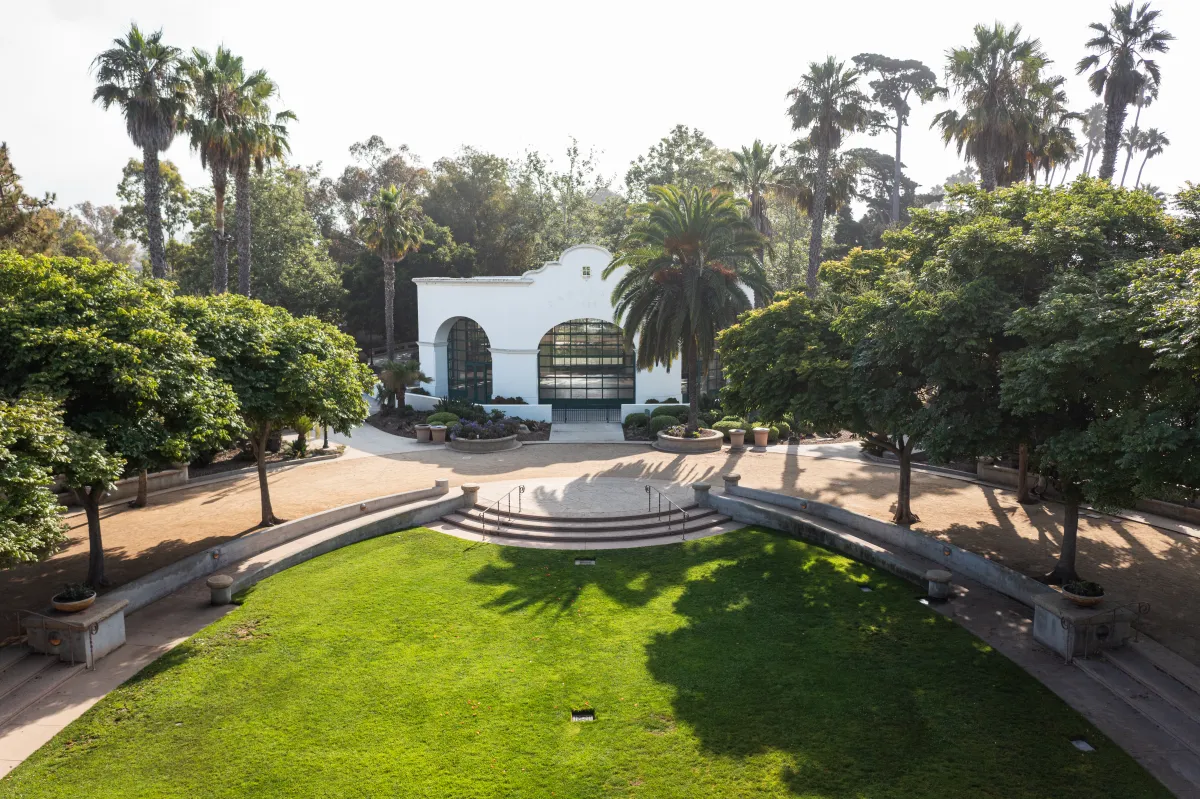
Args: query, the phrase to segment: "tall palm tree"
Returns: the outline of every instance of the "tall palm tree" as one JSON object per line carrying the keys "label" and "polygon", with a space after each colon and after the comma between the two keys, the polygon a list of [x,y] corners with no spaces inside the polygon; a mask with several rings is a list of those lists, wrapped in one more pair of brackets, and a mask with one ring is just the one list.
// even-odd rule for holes
{"label": "tall palm tree", "polygon": [[1089,26],[1098,33],[1086,43],[1086,47],[1096,52],[1080,60],[1077,65],[1078,75],[1093,69],[1088,85],[1096,95],[1103,97],[1106,110],[1105,133],[1099,177],[1110,182],[1115,172],[1115,164],[1128,105],[1135,101],[1140,91],[1158,87],[1161,81],[1160,68],[1148,55],[1167,52],[1174,35],[1157,27],[1159,11],[1150,9],[1150,3],[1144,3],[1135,14],[1132,0],[1127,4],[1115,3],[1109,23],[1093,23]]}
{"label": "tall palm tree", "polygon": [[272,119],[266,100],[275,92],[275,85],[268,80],[253,87],[253,94],[247,99],[250,107],[250,117],[243,122],[235,136],[234,167],[236,211],[235,222],[238,265],[238,293],[250,297],[251,255],[250,176],[252,167],[260,176],[269,162],[282,161],[289,149],[287,122],[296,120],[296,115],[290,111],[277,112]]}
{"label": "tall palm tree", "polygon": [[383,261],[386,358],[389,362],[395,360],[394,322],[395,264],[411,252],[416,252],[424,242],[421,210],[416,198],[405,190],[392,185],[377,194],[366,206],[366,212],[359,224],[359,234],[366,246]]}
{"label": "tall palm tree", "polygon": [[[814,199],[814,186],[816,181],[817,161],[812,144],[806,140],[798,140],[791,145],[780,170],[779,191],[793,201],[801,211],[811,218]],[[828,172],[829,176],[824,210],[825,216],[834,216],[844,206],[852,202],[857,194],[858,180],[864,166],[861,158],[857,157],[854,150],[831,155]]]}
{"label": "tall palm tree", "polygon": [[1029,178],[1036,180],[1036,174],[1039,170],[1046,176],[1048,185],[1059,163],[1074,159],[1078,147],[1072,123],[1082,119],[1082,115],[1068,110],[1066,94],[1064,88],[1066,80],[1059,75],[1046,79],[1037,79],[1030,85],[1028,97],[1029,109],[1025,123],[1020,130],[1021,137],[1020,148],[1014,155],[1022,160]]}
{"label": "tall palm tree", "polygon": [[182,74],[181,50],[163,44],[161,29],[146,37],[134,23],[124,39],[114,39],[113,47],[99,54],[93,62],[98,84],[92,98],[106,110],[115,105],[121,109],[126,121],[127,132],[134,144],[142,148],[146,223],[148,232],[148,245],[153,278],[166,278],[167,272],[162,220],[162,187],[158,154],[168,149],[185,118],[189,102],[188,88]]}
{"label": "tall palm tree", "polygon": [[762,239],[744,213],[747,203],[727,192],[670,186],[650,186],[651,201],[635,206],[633,226],[604,273],[605,280],[620,267],[629,267],[616,284],[612,293],[615,318],[624,331],[629,346],[638,338],[637,365],[645,370],[657,365],[668,366],[680,356],[688,366],[688,432],[698,430],[699,364],[711,362],[717,333],[735,322],[738,315],[752,307],[743,287],[754,293],[767,291],[767,282],[760,263],[754,257]]}
{"label": "tall palm tree", "polygon": [[1150,128],[1140,135],[1140,139],[1138,143],[1138,149],[1144,153],[1143,160],[1139,168],[1135,185],[1142,187],[1142,173],[1148,160],[1161,154],[1166,146],[1170,146],[1170,141],[1167,136],[1156,128]]}
{"label": "tall palm tree", "polygon": [[1094,162],[1094,156],[1099,153],[1103,145],[1105,124],[1105,106],[1101,103],[1095,103],[1082,116],[1082,130],[1087,142],[1083,168],[1083,175],[1089,175]]}
{"label": "tall palm tree", "polygon": [[[775,161],[776,145],[766,146],[757,138],[750,147],[743,146],[740,151],[732,153],[733,163],[723,168],[726,179],[722,187],[732,186],[745,193],[748,204],[748,219],[763,239],[756,253],[760,262],[765,264],[765,249],[773,236],[773,232],[767,210],[767,198],[778,186],[781,168]],[[756,304],[762,304],[765,298],[756,296]]]}
{"label": "tall palm tree", "polygon": [[945,74],[948,82],[959,96],[964,106],[963,111],[947,110],[936,115],[931,126],[940,127],[945,143],[955,142],[958,152],[978,163],[983,189],[992,190],[1004,179],[1014,151],[1025,142],[1030,120],[1030,89],[1038,81],[1041,70],[1047,62],[1038,39],[1021,39],[1022,30],[1020,24],[1007,28],[997,21],[991,28],[978,24],[974,30],[975,42],[967,47],[954,48],[948,54]]}
{"label": "tall palm tree", "polygon": [[254,109],[248,99],[256,90],[255,86],[267,79],[262,71],[246,76],[242,59],[220,45],[213,56],[196,48],[187,64],[187,72],[195,104],[187,124],[193,149],[199,152],[202,166],[211,171],[214,191],[213,248],[213,293],[222,293],[228,290],[228,246],[230,238],[225,233],[225,201],[229,170],[235,166],[239,147],[239,137]]}
{"label": "tall palm tree", "polygon": [[1140,116],[1143,109],[1153,103],[1158,98],[1158,86],[1150,86],[1147,90],[1138,92],[1134,101],[1136,108],[1135,119],[1131,127],[1127,132],[1129,137],[1122,136],[1122,143],[1126,145],[1126,156],[1120,185],[1124,187],[1134,150],[1139,149],[1137,145],[1143,132],[1140,126]]}
{"label": "tall palm tree", "polygon": [[795,130],[809,129],[807,138],[816,151],[816,169],[810,218],[812,222],[806,289],[808,296],[815,297],[817,290],[817,275],[820,264],[825,207],[829,186],[831,157],[840,147],[844,136],[880,123],[880,116],[869,109],[870,99],[858,87],[859,71],[846,68],[843,63],[830,56],[824,63],[813,62],[797,87],[787,93],[793,102],[788,110]]}

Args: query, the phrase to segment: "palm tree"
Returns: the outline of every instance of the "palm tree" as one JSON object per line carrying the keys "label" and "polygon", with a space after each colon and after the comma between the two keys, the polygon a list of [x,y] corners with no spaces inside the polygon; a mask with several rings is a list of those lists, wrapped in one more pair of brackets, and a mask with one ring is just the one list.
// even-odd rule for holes
{"label": "palm tree", "polygon": [[370,249],[383,261],[384,280],[386,361],[395,361],[394,318],[395,264],[411,252],[416,252],[424,242],[421,210],[416,198],[403,189],[397,189],[394,184],[377,194],[366,206],[366,212],[359,224],[359,234],[366,246]]}
{"label": "palm tree", "polygon": [[839,148],[845,134],[864,130],[880,122],[880,117],[868,109],[870,100],[858,87],[859,72],[830,57],[823,63],[813,62],[797,87],[787,93],[793,101],[787,112],[791,115],[794,131],[809,128],[807,139],[816,150],[816,168],[810,216],[812,224],[806,285],[807,296],[816,297],[817,275],[820,264],[825,207],[829,186],[831,157]]}
{"label": "palm tree", "polygon": [[213,247],[213,293],[222,293],[228,290],[228,237],[225,232],[224,209],[229,170],[236,165],[240,134],[254,110],[248,99],[256,91],[255,86],[265,80],[265,73],[260,71],[246,77],[242,60],[221,45],[214,56],[196,48],[186,67],[194,99],[194,106],[187,124],[193,149],[199,152],[202,166],[211,171],[214,191]]}
{"label": "palm tree", "polygon": [[1079,151],[1072,123],[1082,119],[1082,115],[1068,110],[1065,89],[1065,77],[1055,76],[1044,80],[1038,79],[1030,87],[1028,99],[1030,112],[1023,130],[1023,152],[1015,155],[1021,156],[1030,178],[1036,180],[1036,173],[1040,170],[1047,178],[1047,185],[1051,182],[1052,175],[1059,163],[1072,160]]}
{"label": "palm tree", "polygon": [[[806,140],[798,140],[792,144],[780,172],[779,181],[780,193],[790,198],[800,210],[811,218],[814,198],[813,187],[816,181],[817,161],[811,143]],[[836,215],[841,208],[854,200],[857,194],[859,176],[863,168],[863,161],[852,150],[844,153],[833,154],[830,159],[828,184],[824,212],[826,216]]]}
{"label": "palm tree", "polygon": [[767,293],[768,287],[761,265],[754,256],[763,239],[743,213],[748,204],[727,192],[668,186],[650,186],[651,200],[631,209],[635,222],[603,276],[606,280],[617,268],[628,267],[611,292],[615,318],[624,331],[629,347],[638,339],[637,364],[642,369],[669,365],[680,356],[688,366],[688,432],[698,430],[699,394],[699,365],[711,362],[717,333],[735,322],[738,315],[751,308],[752,301],[745,292]]}
{"label": "palm tree", "polygon": [[252,108],[251,117],[242,124],[235,137],[235,150],[233,162],[235,183],[236,213],[235,220],[238,266],[238,293],[250,297],[251,256],[250,175],[252,166],[257,174],[262,174],[267,163],[281,161],[290,150],[286,123],[297,118],[291,111],[278,112],[272,119],[266,101],[275,91],[275,85],[268,80],[257,85],[248,101]]}
{"label": "palm tree", "polygon": [[1011,157],[1016,149],[1023,150],[1030,124],[1030,93],[1047,61],[1037,39],[1021,39],[1022,27],[1016,24],[1010,29],[998,22],[990,28],[978,24],[974,30],[975,41],[971,46],[952,49],[947,55],[946,80],[960,97],[965,107],[963,111],[947,110],[936,115],[931,126],[939,126],[945,143],[955,142],[959,153],[978,163],[983,189],[991,191],[1007,176],[1012,176]]}
{"label": "palm tree", "polygon": [[1106,109],[1105,132],[1099,178],[1111,181],[1115,171],[1115,164],[1128,105],[1134,102],[1140,92],[1150,88],[1157,89],[1161,81],[1161,74],[1157,63],[1146,55],[1167,52],[1174,35],[1156,26],[1160,11],[1150,9],[1149,3],[1144,3],[1135,14],[1132,0],[1127,4],[1114,3],[1109,24],[1093,23],[1089,26],[1099,34],[1086,43],[1087,48],[1097,52],[1080,60],[1077,66],[1078,75],[1094,68],[1089,78],[1089,86],[1096,95],[1103,97]]}
{"label": "palm tree", "polygon": [[1148,160],[1161,154],[1166,146],[1170,146],[1170,141],[1167,136],[1156,128],[1151,128],[1140,135],[1138,149],[1144,153],[1144,157],[1139,169],[1135,183],[1138,187],[1142,187],[1142,173]]}
{"label": "palm tree", "polygon": [[143,150],[145,209],[152,274],[156,278],[166,278],[167,270],[163,233],[161,203],[162,186],[158,154],[168,149],[185,118],[189,103],[188,88],[182,75],[181,50],[162,43],[162,30],[145,37],[135,23],[124,39],[113,40],[114,47],[99,54],[93,62],[98,84],[92,98],[106,110],[115,105],[121,108],[131,140]]}
{"label": "palm tree", "polygon": [[418,360],[412,360],[388,361],[382,364],[379,375],[381,388],[380,399],[386,403],[385,407],[389,410],[395,407],[404,408],[406,388],[415,383],[431,383],[431,379],[422,372]]}
{"label": "palm tree", "polygon": [[1131,128],[1127,131],[1128,137],[1123,135],[1122,142],[1126,147],[1126,157],[1123,169],[1121,185],[1124,187],[1134,150],[1139,149],[1138,144],[1141,136],[1140,117],[1143,108],[1152,104],[1158,98],[1158,87],[1152,86],[1146,91],[1139,91],[1134,102],[1137,109],[1135,113],[1135,119]]}
{"label": "palm tree", "polygon": [[1105,120],[1105,106],[1101,103],[1096,103],[1087,110],[1082,116],[1082,131],[1087,140],[1086,153],[1083,168],[1083,175],[1089,175],[1094,162],[1094,156],[1101,150],[1104,138]]}
{"label": "palm tree", "polygon": [[[748,204],[748,219],[762,238],[757,254],[760,263],[765,264],[765,249],[773,235],[767,209],[768,195],[777,188],[781,170],[774,158],[776,145],[766,146],[757,138],[750,147],[743,146],[740,152],[732,152],[733,164],[723,167],[726,179],[722,187],[733,186],[745,193]],[[756,297],[756,304],[761,304],[765,298]]]}

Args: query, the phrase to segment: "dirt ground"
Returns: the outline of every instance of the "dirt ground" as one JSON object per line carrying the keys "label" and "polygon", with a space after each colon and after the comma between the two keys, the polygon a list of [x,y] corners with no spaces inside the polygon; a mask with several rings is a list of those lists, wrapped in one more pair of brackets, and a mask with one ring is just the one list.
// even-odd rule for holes
{"label": "dirt ground", "polygon": [[[285,467],[270,474],[270,485],[276,515],[290,519],[366,498],[432,485],[435,478],[448,478],[451,484],[540,477],[617,477],[720,483],[720,473],[738,471],[743,485],[781,491],[839,505],[881,519],[889,518],[897,482],[896,470],[859,461],[752,452],[681,456],[622,445],[555,446],[539,445],[487,456],[469,455],[441,449]],[[1195,614],[1195,597],[1200,585],[1200,539],[1125,520],[1085,515],[1080,521],[1079,572],[1102,583],[1113,598],[1148,601],[1152,608],[1143,625],[1148,633],[1194,662],[1200,662],[1200,625]],[[158,495],[143,510],[116,506],[103,511],[103,530],[109,579],[117,586],[187,555],[253,530],[260,519],[256,478],[250,477]],[[1063,508],[1055,503],[1021,506],[1009,491],[923,473],[913,473],[914,509],[922,519],[914,528],[951,541],[1035,577],[1049,571],[1058,553]],[[62,583],[82,580],[86,572],[87,544],[83,515],[70,516],[72,543],[48,561],[4,571],[0,585],[0,639],[15,632],[17,608],[39,609]]]}

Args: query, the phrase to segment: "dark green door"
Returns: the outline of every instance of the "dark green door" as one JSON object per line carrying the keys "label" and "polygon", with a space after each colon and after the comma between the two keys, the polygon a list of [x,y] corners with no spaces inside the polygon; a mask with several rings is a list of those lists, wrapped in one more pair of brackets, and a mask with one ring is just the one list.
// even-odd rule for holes
{"label": "dark green door", "polygon": [[555,408],[619,408],[620,404],[634,402],[635,370],[634,352],[626,350],[622,331],[614,325],[599,319],[577,319],[556,326],[544,335],[539,347],[539,403],[551,405]]}
{"label": "dark green door", "polygon": [[489,341],[485,331],[473,320],[464,318],[458,320],[451,328],[447,344],[447,353],[449,384],[449,398],[479,403],[489,403],[492,397],[492,367]]}

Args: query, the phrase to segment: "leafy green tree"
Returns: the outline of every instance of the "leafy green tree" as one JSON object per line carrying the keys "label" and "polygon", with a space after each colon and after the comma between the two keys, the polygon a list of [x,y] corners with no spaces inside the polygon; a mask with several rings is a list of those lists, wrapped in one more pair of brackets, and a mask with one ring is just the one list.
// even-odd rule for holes
{"label": "leafy green tree", "polygon": [[[951,88],[958,94],[964,107],[962,111],[950,109],[935,115],[933,126],[940,127],[945,143],[956,142],[957,151],[978,164],[982,186],[987,190],[1012,180],[1011,157],[1016,151],[1023,151],[1033,123],[1030,102],[1031,89],[1039,83],[1041,71],[1048,62],[1037,39],[1021,39],[1022,29],[1019,24],[1008,28],[998,22],[990,28],[978,24],[974,30],[975,41],[971,46],[950,49],[947,57],[946,76]],[[1010,175],[1009,180],[1003,180],[1006,172]]]}
{"label": "leafy green tree", "polygon": [[20,176],[15,172],[6,143],[0,143],[0,249],[13,249],[24,254],[37,254],[49,252],[53,246],[54,238],[53,227],[46,224],[46,215],[42,212],[49,211],[54,201],[54,195],[48,194],[40,200],[25,194],[20,183]]}
{"label": "leafy green tree", "polygon": [[1167,52],[1174,36],[1158,27],[1159,10],[1151,10],[1149,2],[1143,4],[1134,13],[1134,2],[1114,3],[1109,23],[1092,23],[1090,27],[1098,34],[1084,45],[1095,53],[1080,60],[1077,65],[1078,75],[1093,69],[1088,78],[1089,86],[1098,97],[1103,97],[1106,113],[1102,157],[1098,175],[1102,179],[1111,180],[1115,173],[1115,164],[1128,107],[1145,90],[1159,87],[1162,73],[1152,55]]}
{"label": "leafy green tree", "polygon": [[[142,162],[131,158],[122,171],[122,179],[117,189],[117,195],[121,202],[118,215],[113,222],[114,232],[123,237],[135,240],[144,246],[148,246],[149,236],[146,220],[144,174]],[[192,201],[187,187],[175,164],[169,160],[160,160],[159,164],[160,188],[161,224],[169,243],[188,224]]]}
{"label": "leafy green tree", "polygon": [[815,152],[815,169],[809,216],[813,224],[808,259],[807,289],[809,296],[815,297],[817,290],[817,275],[821,261],[822,237],[834,158],[845,135],[864,130],[878,122],[878,117],[869,110],[870,99],[858,88],[859,72],[830,57],[823,63],[813,62],[797,87],[787,93],[792,102],[788,110],[795,130],[808,129],[806,139]]}
{"label": "leafy green tree", "polygon": [[415,197],[392,186],[386,189],[381,189],[375,200],[368,204],[367,213],[360,222],[359,231],[365,245],[383,261],[385,332],[385,341],[387,361],[395,361],[394,311],[395,301],[395,263],[404,259],[411,252],[417,251],[424,242],[421,209]]}
{"label": "leafy green tree", "polygon": [[854,57],[853,61],[861,72],[870,77],[876,77],[870,83],[872,101],[891,112],[891,120],[884,125],[895,133],[895,150],[891,202],[891,224],[899,224],[901,220],[901,204],[902,166],[901,155],[902,133],[911,113],[910,97],[914,97],[924,103],[947,92],[937,84],[936,76],[930,68],[918,60],[897,59],[873,53],[863,53]]}
{"label": "leafy green tree", "polygon": [[329,324],[312,317],[294,317],[285,310],[234,294],[204,297],[181,297],[176,300],[176,312],[201,349],[215,360],[215,373],[231,386],[240,406],[241,425],[257,461],[261,506],[261,523],[265,526],[279,523],[271,504],[266,467],[267,446],[272,432],[301,417],[316,419],[344,434],[362,423],[368,412],[363,395],[376,383],[373,372],[358,360],[355,341]]}
{"label": "leafy green tree", "polygon": [[699,365],[711,362],[717,333],[734,322],[753,302],[744,292],[767,294],[766,279],[754,256],[762,238],[744,215],[745,203],[724,192],[663,186],[651,186],[652,201],[634,207],[634,227],[603,275],[606,279],[620,268],[628,267],[615,284],[612,294],[615,317],[624,331],[629,347],[637,339],[637,365],[645,370],[656,365],[668,366],[681,355],[688,366],[689,433],[698,429],[699,395]]}
{"label": "leafy green tree", "polygon": [[123,236],[115,225],[120,212],[113,206],[96,206],[88,201],[74,206],[76,222],[90,241],[94,244],[105,260],[132,266],[136,247]]}
{"label": "leafy green tree", "polygon": [[147,238],[153,277],[164,278],[168,274],[163,235],[161,206],[162,186],[159,177],[159,153],[168,149],[185,117],[189,102],[188,89],[182,74],[181,50],[162,43],[162,30],[145,36],[135,24],[124,38],[113,40],[114,47],[99,54],[93,63],[98,82],[93,99],[106,109],[117,106],[124,115],[128,134],[135,145],[141,147],[148,176],[145,182],[145,204]]}
{"label": "leafy green tree", "polygon": [[230,388],[212,375],[210,360],[202,355],[191,338],[171,315],[170,283],[141,280],[121,265],[41,257],[24,258],[12,253],[0,253],[0,294],[11,300],[0,305],[0,394],[12,396],[39,391],[61,399],[71,452],[65,471],[69,487],[74,488],[86,513],[91,546],[87,582],[97,586],[105,583],[99,504],[108,488],[126,465],[135,471],[190,459],[195,452],[226,441],[237,408]]}
{"label": "leafy green tree", "polygon": [[52,554],[65,540],[66,527],[61,518],[57,499],[50,489],[56,466],[65,460],[67,432],[62,424],[62,409],[56,402],[43,396],[30,395],[9,401],[0,398],[0,569],[20,563],[37,561]]}
{"label": "leafy green tree", "polygon": [[729,154],[714,144],[702,131],[682,125],[676,125],[669,134],[632,162],[625,176],[627,195],[633,201],[654,200],[650,187],[658,185],[674,185],[683,190],[697,188],[705,190],[721,183],[724,169],[729,166]]}

